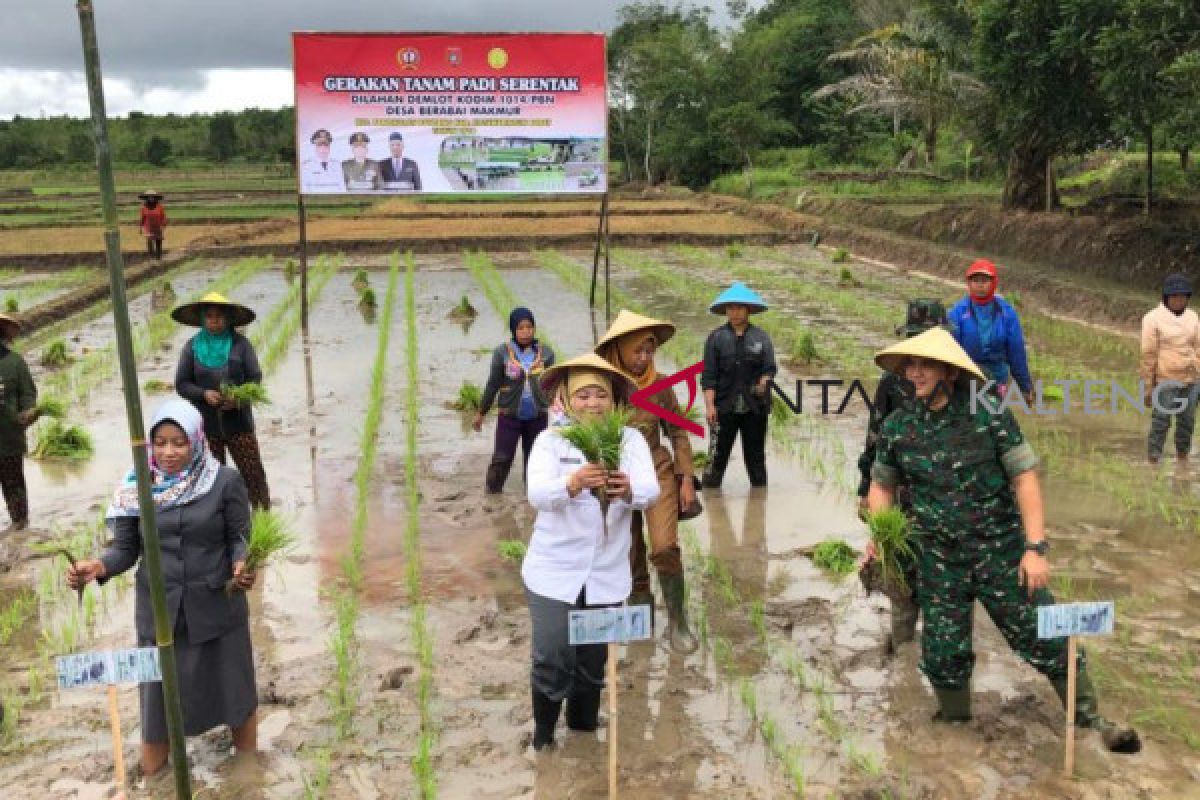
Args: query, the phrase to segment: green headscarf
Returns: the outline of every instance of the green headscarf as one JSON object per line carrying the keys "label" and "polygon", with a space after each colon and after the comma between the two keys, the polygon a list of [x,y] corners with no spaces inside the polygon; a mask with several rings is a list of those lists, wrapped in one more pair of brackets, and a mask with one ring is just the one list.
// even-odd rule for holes
{"label": "green headscarf", "polygon": [[202,327],[192,340],[193,354],[202,365],[211,369],[219,369],[225,366],[228,361],[233,341],[231,328],[227,327],[219,334],[211,334],[206,328]]}

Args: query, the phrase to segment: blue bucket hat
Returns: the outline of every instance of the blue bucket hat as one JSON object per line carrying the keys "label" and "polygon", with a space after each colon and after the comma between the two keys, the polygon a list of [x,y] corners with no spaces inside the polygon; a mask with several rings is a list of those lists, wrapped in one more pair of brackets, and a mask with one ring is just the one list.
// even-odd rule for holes
{"label": "blue bucket hat", "polygon": [[729,288],[720,294],[710,306],[710,312],[720,315],[724,314],[726,305],[731,304],[738,304],[748,306],[750,313],[757,313],[767,310],[767,304],[758,294],[743,283],[739,281],[733,283]]}

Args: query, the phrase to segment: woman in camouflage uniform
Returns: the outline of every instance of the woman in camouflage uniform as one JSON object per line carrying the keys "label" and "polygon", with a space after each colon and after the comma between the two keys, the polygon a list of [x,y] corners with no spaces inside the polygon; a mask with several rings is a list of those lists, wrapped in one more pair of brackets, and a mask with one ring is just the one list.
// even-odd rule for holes
{"label": "woman in camouflage uniform", "polygon": [[[1049,678],[1060,697],[1065,700],[1067,679],[1066,640],[1037,638],[1037,606],[1055,603],[1047,587],[1049,575],[1040,486],[1035,470],[1038,460],[1008,409],[998,414],[970,404],[969,380],[985,381],[983,374],[946,330],[935,328],[877,353],[876,364],[912,382],[916,401],[888,416],[881,430],[868,500],[872,513],[895,504],[896,486],[905,485],[911,490],[913,535],[919,537],[918,562],[921,610],[924,620],[921,667],[935,690],[940,708],[934,720],[952,722],[970,720],[970,679],[974,662],[972,647],[973,606],[979,599],[1013,651]],[[1135,753],[1141,746],[1135,730],[1118,728],[1098,714],[1096,696],[1081,652],[1079,657],[1075,725],[1100,729],[1110,750]]]}

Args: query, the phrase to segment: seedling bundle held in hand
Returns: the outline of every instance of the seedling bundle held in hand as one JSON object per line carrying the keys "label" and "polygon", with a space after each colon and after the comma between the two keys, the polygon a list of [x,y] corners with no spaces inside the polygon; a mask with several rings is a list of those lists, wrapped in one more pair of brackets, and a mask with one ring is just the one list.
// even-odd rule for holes
{"label": "seedling bundle held in hand", "polygon": [[910,534],[909,522],[905,514],[899,508],[891,507],[868,515],[867,520],[871,539],[875,547],[876,555],[866,569],[878,569],[878,585],[887,593],[892,591],[907,592],[909,588],[904,575],[903,564],[912,560],[913,552],[909,538]]}
{"label": "seedling bundle held in hand", "polygon": [[[286,521],[273,511],[255,510],[252,515],[251,526],[244,563],[244,571],[255,572],[266,565],[276,556],[285,554],[295,547],[297,542],[296,536],[291,532]],[[232,594],[239,589],[232,579],[226,583],[226,594]]]}
{"label": "seedling bundle held in hand", "polygon": [[240,385],[223,384],[221,388],[222,398],[238,407],[253,405],[270,405],[269,394],[261,384],[253,382],[248,382]]}
{"label": "seedling bundle held in hand", "polygon": [[[560,431],[560,435],[581,452],[589,463],[599,465],[608,473],[617,471],[620,465],[623,435],[631,415],[627,409],[617,409],[596,417],[588,417],[573,423]],[[605,524],[605,534],[607,537],[607,515],[609,500],[607,493],[599,489],[591,489],[592,494],[599,501]]]}

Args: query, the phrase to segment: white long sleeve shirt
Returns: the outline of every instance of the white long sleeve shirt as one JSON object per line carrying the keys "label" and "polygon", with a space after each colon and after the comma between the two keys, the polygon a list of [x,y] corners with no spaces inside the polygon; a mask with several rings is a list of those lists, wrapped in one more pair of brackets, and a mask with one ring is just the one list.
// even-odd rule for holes
{"label": "white long sleeve shirt", "polygon": [[538,512],[531,540],[522,567],[522,579],[531,592],[572,604],[585,586],[588,605],[624,602],[632,588],[629,560],[632,512],[649,508],[657,499],[660,491],[650,451],[641,433],[627,426],[624,431],[620,469],[630,477],[632,503],[617,498],[610,503],[607,516],[608,533],[606,538],[598,500],[586,489],[572,499],[567,490],[567,478],[586,463],[583,454],[551,428],[538,435],[530,455],[527,474],[528,500]]}

